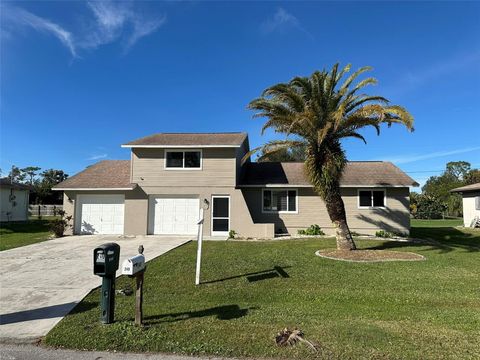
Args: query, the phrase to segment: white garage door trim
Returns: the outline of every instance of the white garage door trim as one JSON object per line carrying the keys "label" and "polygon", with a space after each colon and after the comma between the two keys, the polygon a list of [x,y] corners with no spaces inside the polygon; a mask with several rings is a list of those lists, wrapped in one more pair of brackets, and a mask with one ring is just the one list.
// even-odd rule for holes
{"label": "white garage door trim", "polygon": [[76,199],[75,234],[124,234],[124,208],[125,196],[121,194],[79,194]]}
{"label": "white garage door trim", "polygon": [[198,196],[183,196],[179,197],[156,195],[151,195],[149,199],[149,211],[148,234],[161,235],[196,235],[198,230],[197,224],[199,217],[200,202]]}

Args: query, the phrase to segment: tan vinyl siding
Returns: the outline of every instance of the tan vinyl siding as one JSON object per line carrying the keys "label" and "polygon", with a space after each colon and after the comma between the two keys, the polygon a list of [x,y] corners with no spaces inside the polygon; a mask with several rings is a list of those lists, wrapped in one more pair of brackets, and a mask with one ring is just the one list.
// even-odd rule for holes
{"label": "tan vinyl siding", "polygon": [[153,187],[142,187],[147,196],[152,195],[170,197],[192,197],[200,199],[200,205],[201,207],[205,198],[210,203],[210,207],[204,213],[204,236],[211,236],[211,207],[212,195],[226,195],[230,197],[230,229],[235,230],[238,235],[245,237],[272,238],[274,234],[273,224],[255,224],[253,221],[242,193],[241,190],[225,187],[167,187],[151,186]]}
{"label": "tan vinyl siding", "polygon": [[[387,207],[383,209],[358,209],[357,188],[342,188],[342,194],[347,214],[347,220],[351,230],[363,234],[373,234],[379,229],[404,233],[408,233],[410,228],[409,209],[409,188],[387,188]],[[275,233],[287,232],[293,235],[300,229],[304,229],[313,224],[317,224],[328,234],[333,234],[334,230],[323,202],[310,188],[298,188],[298,213],[285,213],[275,214],[262,212],[262,188],[252,188],[243,190],[244,195],[254,222],[259,223],[275,223]]]}
{"label": "tan vinyl siding", "polygon": [[201,170],[179,170],[165,169],[165,149],[148,149],[136,148],[132,150],[132,182],[137,183],[141,186],[172,186],[176,187],[189,186],[235,186],[235,160],[235,148],[202,148],[202,166]]}

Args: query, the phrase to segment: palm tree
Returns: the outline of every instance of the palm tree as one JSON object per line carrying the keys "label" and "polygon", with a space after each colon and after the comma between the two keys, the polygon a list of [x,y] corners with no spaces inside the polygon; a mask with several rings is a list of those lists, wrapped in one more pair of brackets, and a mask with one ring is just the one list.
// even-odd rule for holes
{"label": "palm tree", "polygon": [[413,131],[413,118],[407,110],[397,105],[389,105],[389,101],[381,96],[371,96],[360,92],[365,86],[376,84],[377,80],[372,77],[356,82],[358,76],[370,70],[370,67],[363,67],[342,80],[350,72],[351,64],[339,71],[339,64],[335,64],[330,71],[316,71],[309,77],[296,77],[287,83],[281,83],[267,88],[260,97],[250,102],[248,108],[257,111],[254,117],[263,117],[268,118],[262,129],[262,135],[267,128],[286,135],[286,139],[271,141],[249,152],[244,159],[261,150],[263,156],[267,156],[289,149],[305,148],[305,172],[315,191],[324,201],[330,218],[336,230],[337,249],[353,251],[356,247],[347,223],[345,209],[340,190],[340,179],[347,162],[346,156],[341,143],[342,139],[352,137],[367,142],[359,132],[363,127],[372,126],[380,133],[380,123],[386,123],[389,127],[393,122],[405,125],[409,131]]}

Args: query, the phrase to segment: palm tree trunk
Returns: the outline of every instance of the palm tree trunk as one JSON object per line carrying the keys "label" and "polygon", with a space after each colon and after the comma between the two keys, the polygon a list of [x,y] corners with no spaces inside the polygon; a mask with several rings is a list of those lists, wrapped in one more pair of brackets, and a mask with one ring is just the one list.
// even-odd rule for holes
{"label": "palm tree trunk", "polygon": [[335,228],[336,232],[336,241],[338,250],[356,250],[356,246],[354,242],[347,223],[345,209],[343,200],[340,194],[340,190],[336,191],[329,193],[328,199],[325,199],[326,208],[330,218]]}

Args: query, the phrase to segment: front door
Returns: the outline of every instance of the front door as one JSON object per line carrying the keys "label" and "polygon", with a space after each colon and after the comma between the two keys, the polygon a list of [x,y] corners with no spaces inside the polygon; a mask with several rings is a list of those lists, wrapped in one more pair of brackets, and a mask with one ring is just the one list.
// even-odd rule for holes
{"label": "front door", "polygon": [[228,236],[230,228],[230,200],[229,196],[212,196],[212,230],[211,232],[212,236]]}

